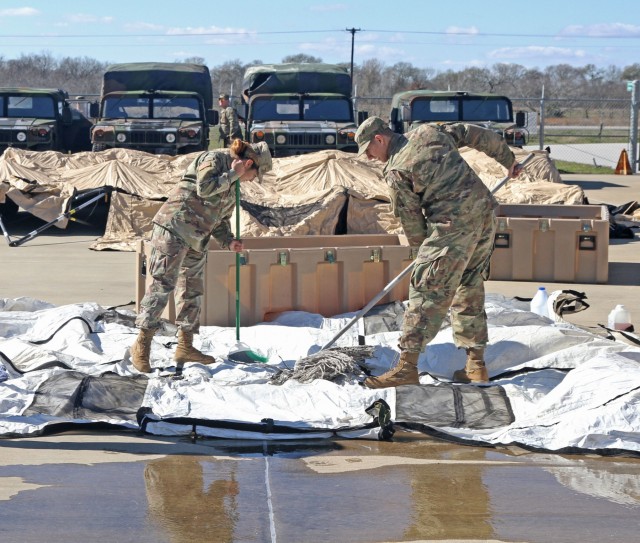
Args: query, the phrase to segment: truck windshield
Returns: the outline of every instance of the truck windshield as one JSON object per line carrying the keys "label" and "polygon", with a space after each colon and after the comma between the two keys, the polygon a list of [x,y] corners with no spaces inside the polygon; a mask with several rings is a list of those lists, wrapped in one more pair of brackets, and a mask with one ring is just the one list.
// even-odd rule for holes
{"label": "truck windshield", "polygon": [[159,119],[196,119],[200,118],[200,111],[198,99],[190,97],[176,97],[172,98],[154,98],[153,103],[153,117]]}
{"label": "truck windshield", "polygon": [[[6,116],[10,118],[33,118],[56,119],[56,109],[54,101],[50,96],[6,96],[2,98],[6,103]],[[2,105],[2,111],[4,111],[4,102]]]}
{"label": "truck windshield", "polygon": [[445,122],[452,121],[475,122],[481,121],[504,122],[510,122],[512,117],[511,109],[508,101],[502,98],[439,98],[441,99],[413,100],[412,105],[412,121]]}
{"label": "truck windshield", "polygon": [[296,99],[272,98],[256,98],[252,104],[252,116],[254,121],[292,121],[299,120],[351,122],[352,118],[350,102],[346,99],[332,98],[304,98],[303,105],[303,116],[300,115],[300,102]]}
{"label": "truck windshield", "polygon": [[156,97],[152,98],[146,97],[109,97],[104,100],[103,111],[103,117],[115,119],[146,119],[150,118],[163,119],[200,119],[200,113],[198,99],[190,97]]}
{"label": "truck windshield", "polygon": [[333,98],[329,99],[304,99],[304,120],[325,121],[348,122],[352,121],[350,102],[345,99],[340,99]]}

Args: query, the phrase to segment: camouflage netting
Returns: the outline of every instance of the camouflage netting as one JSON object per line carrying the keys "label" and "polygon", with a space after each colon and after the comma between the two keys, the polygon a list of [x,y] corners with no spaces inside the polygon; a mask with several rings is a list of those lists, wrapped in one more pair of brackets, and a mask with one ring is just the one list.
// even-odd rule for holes
{"label": "camouflage netting", "polygon": [[[7,149],[0,159],[0,204],[8,197],[24,209],[46,221],[52,221],[70,207],[74,194],[103,187],[113,188],[105,234],[90,247],[96,250],[109,249],[135,251],[136,241],[149,235],[153,216],[196,154],[179,156],[153,155],[139,151],[109,150],[97,153],[87,152],[68,155],[51,151],[41,152]],[[241,233],[243,237],[352,234],[401,234],[401,226],[391,210],[381,165],[342,151],[327,150],[306,155],[274,159],[274,167],[261,185],[254,182],[242,183],[241,218]],[[554,204],[582,204],[585,196],[580,188],[563,184],[556,168],[546,152],[538,151],[517,180],[512,180],[497,192],[496,199],[501,203]],[[484,154],[464,148],[462,154],[490,189],[506,176],[506,169]],[[528,153],[515,149],[521,162]],[[61,221],[55,225],[64,229],[67,221]]]}

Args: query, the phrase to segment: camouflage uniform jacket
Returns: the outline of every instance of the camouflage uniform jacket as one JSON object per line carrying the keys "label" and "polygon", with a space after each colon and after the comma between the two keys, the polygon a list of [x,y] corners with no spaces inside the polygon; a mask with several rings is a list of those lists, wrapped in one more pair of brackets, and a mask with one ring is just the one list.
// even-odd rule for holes
{"label": "camouflage uniform jacket", "polygon": [[242,139],[242,133],[240,128],[238,116],[234,108],[230,106],[220,111],[219,127],[221,136],[227,143],[234,139],[238,138]]}
{"label": "camouflage uniform jacket", "polygon": [[492,131],[470,124],[457,123],[448,125],[424,124],[410,132],[407,136],[396,134],[392,136],[389,147],[389,159],[385,165],[384,172],[390,191],[391,200],[395,215],[399,217],[410,245],[414,247],[421,245],[430,232],[429,224],[449,224],[454,228],[473,228],[475,224],[482,221],[488,213],[492,213],[495,202],[486,186],[458,152],[458,148],[468,146],[484,152],[508,169],[516,159],[502,137]]}
{"label": "camouflage uniform jacket", "polygon": [[228,151],[216,150],[202,153],[190,164],[184,175],[155,216],[153,222],[180,238],[189,247],[200,252],[206,251],[211,235],[215,238],[222,248],[227,248],[234,237],[231,230],[230,220],[235,204],[235,184],[238,179],[238,174],[231,170],[232,159]]}

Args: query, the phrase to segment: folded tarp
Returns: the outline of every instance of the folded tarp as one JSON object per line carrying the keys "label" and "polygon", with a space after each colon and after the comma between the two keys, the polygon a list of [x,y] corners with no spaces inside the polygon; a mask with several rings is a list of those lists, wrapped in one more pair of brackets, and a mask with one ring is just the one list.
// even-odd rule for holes
{"label": "folded tarp", "polygon": [[[268,355],[270,363],[238,364],[226,359],[236,341],[234,328],[202,327],[195,345],[220,360],[213,365],[186,364],[181,380],[172,375],[176,328],[168,324],[155,336],[152,349],[153,374],[141,375],[130,365],[128,349],[136,336],[132,313],[107,310],[92,302],[58,307],[31,299],[0,300],[0,359],[8,377],[0,385],[0,437],[36,435],[58,424],[108,423],[121,428],[139,428],[156,435],[196,435],[250,439],[304,439],[337,437],[392,438],[394,429],[403,428],[466,443],[486,445],[518,445],[536,450],[563,452],[589,451],[605,454],[640,454],[640,349],[562,322],[555,322],[527,311],[524,303],[489,294],[486,304],[490,341],[486,355],[491,382],[486,386],[458,385],[449,381],[454,370],[463,366],[465,354],[453,346],[451,329],[447,322],[419,360],[420,385],[374,390],[362,387],[357,373],[302,382],[292,378],[279,385],[273,384],[274,375],[314,353],[351,319],[353,313],[329,318],[302,312],[283,313],[274,321],[241,329],[244,342]],[[339,349],[365,342],[371,349],[363,368],[376,375],[388,369],[396,356],[403,303],[377,309],[363,325],[351,328],[338,342]]]}

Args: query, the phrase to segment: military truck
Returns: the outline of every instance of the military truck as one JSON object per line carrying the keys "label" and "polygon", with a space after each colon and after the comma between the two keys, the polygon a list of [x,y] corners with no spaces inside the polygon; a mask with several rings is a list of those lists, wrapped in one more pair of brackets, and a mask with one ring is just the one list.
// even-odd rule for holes
{"label": "military truck", "polygon": [[218,112],[212,109],[213,105],[212,84],[209,70],[205,65],[182,63],[126,63],[109,66],[103,76],[100,102],[92,104],[91,114],[96,120],[91,132],[92,150],[99,151],[114,148],[134,149],[151,153],[174,155],[206,150],[209,146],[209,126],[217,124]]}
{"label": "military truck", "polygon": [[335,149],[351,152],[358,151],[354,138],[356,127],[352,97],[352,81],[347,69],[336,65],[320,63],[287,63],[258,65],[247,68],[244,75],[242,97],[246,123],[246,139],[252,143],[266,141],[274,157],[303,154],[325,149]]}
{"label": "military truck", "polygon": [[464,122],[477,124],[493,130],[501,134],[509,145],[520,147],[527,144],[528,132],[525,127],[525,117],[523,112],[518,112],[514,125],[513,107],[511,101],[508,97],[487,93],[472,93],[461,91],[410,90],[398,93],[393,96],[390,117],[390,126],[396,133],[404,133],[425,122]]}
{"label": "military truck", "polygon": [[52,150],[62,152],[86,151],[91,149],[90,133],[91,121],[78,110],[71,107],[67,92],[58,89],[24,88],[0,88],[0,153],[9,147],[39,151]]}

